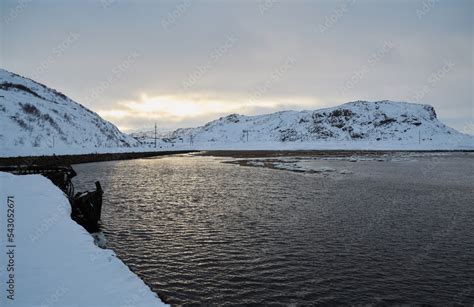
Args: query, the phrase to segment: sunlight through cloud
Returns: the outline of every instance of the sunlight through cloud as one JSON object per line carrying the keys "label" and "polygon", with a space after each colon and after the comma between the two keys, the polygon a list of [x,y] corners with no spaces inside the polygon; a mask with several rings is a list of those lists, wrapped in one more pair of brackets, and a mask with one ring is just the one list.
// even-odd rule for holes
{"label": "sunlight through cloud", "polygon": [[322,106],[321,102],[313,98],[299,97],[264,99],[252,102],[245,98],[229,98],[219,99],[208,94],[178,95],[149,95],[143,92],[139,99],[119,102],[114,110],[99,110],[98,113],[105,118],[114,121],[121,129],[127,129],[130,125],[124,122],[133,119],[137,121],[141,119],[149,121],[152,120],[158,121],[181,122],[192,119],[201,125],[213,118],[234,113],[249,115],[261,114],[262,110],[266,112],[274,112],[286,109],[292,109],[299,110],[318,107]]}

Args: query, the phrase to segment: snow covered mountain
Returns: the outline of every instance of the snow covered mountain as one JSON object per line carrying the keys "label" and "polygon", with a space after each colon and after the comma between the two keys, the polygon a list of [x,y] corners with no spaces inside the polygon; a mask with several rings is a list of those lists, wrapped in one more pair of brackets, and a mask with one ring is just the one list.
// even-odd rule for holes
{"label": "snow covered mountain", "polygon": [[[233,114],[212,121],[201,127],[180,129],[166,133],[160,131],[155,150],[203,149],[233,149],[237,150],[254,149],[282,150],[301,149],[474,149],[474,137],[459,132],[445,125],[437,119],[435,111],[431,106],[401,102],[385,101],[370,102],[364,101],[348,102],[336,107],[312,111],[284,111],[266,115],[248,116]],[[0,156],[12,156],[92,153],[96,152],[141,151],[155,149],[154,131],[137,132],[131,135],[123,134],[111,123],[102,119],[99,115],[70,99],[63,94],[34,81],[0,69]]]}
{"label": "snow covered mountain", "polygon": [[63,94],[42,84],[7,71],[0,68],[0,155],[7,156],[46,153],[76,153],[102,151],[112,148],[128,148],[141,145],[137,140],[119,131],[117,127],[102,118],[97,114],[70,99]]}
{"label": "snow covered mountain", "polygon": [[474,148],[474,136],[463,134],[445,125],[437,119],[433,106],[402,102],[386,101],[369,102],[365,101],[354,101],[336,107],[311,111],[284,111],[266,115],[248,116],[233,114],[218,119],[196,128],[179,129],[167,135],[168,140],[175,143],[191,144],[202,149],[236,149],[241,148],[270,149],[329,149],[333,148],[344,149],[468,149]]}

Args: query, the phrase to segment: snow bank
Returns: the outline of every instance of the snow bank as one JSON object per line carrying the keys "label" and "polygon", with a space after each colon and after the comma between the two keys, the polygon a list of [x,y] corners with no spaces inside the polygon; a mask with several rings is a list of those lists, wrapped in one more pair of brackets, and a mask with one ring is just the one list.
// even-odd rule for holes
{"label": "snow bank", "polygon": [[[115,255],[113,251],[96,247],[91,236],[70,218],[70,206],[64,194],[47,179],[39,175],[17,176],[0,172],[0,192],[1,196],[0,219],[1,268],[0,273],[0,306],[159,306],[163,304],[142,280],[129,270]],[[13,295],[13,301],[7,295]],[[8,241],[8,234],[13,241]]]}

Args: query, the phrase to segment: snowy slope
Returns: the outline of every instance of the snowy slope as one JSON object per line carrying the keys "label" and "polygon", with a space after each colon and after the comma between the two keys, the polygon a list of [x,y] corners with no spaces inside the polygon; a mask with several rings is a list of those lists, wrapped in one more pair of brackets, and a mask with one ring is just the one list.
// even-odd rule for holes
{"label": "snowy slope", "polygon": [[0,154],[4,156],[11,156],[18,152],[24,153],[29,151],[33,154],[40,151],[59,153],[66,152],[91,152],[106,148],[127,148],[140,145],[135,139],[119,131],[116,126],[107,121],[103,120],[100,116],[70,99],[64,95],[39,83],[4,70],[0,68]]}
{"label": "snowy slope", "polygon": [[[202,127],[181,129],[168,133],[161,133],[157,143],[156,150],[203,149],[271,149],[275,150],[308,149],[474,149],[473,137],[458,132],[446,126],[437,119],[432,106],[389,101],[368,102],[364,101],[355,101],[337,107],[311,111],[284,111],[266,115],[248,116],[233,114],[208,123]],[[112,124],[91,111],[62,94],[39,83],[4,70],[0,68],[0,156],[14,156],[118,152],[155,150],[155,142],[150,131],[128,135],[122,133]]]}
{"label": "snowy slope", "polygon": [[442,149],[474,149],[474,138],[448,127],[438,120],[434,108],[428,105],[415,104],[402,102],[384,101],[371,102],[363,101],[355,101],[331,108],[312,111],[284,111],[266,115],[248,116],[233,114],[208,123],[202,127],[179,129],[166,136],[177,144],[185,144],[201,149],[308,149]]}
{"label": "snowy slope", "polygon": [[[41,175],[16,176],[11,174],[0,172],[0,195],[5,204],[0,207],[0,226],[2,230],[1,243],[0,281],[3,286],[0,302],[0,306],[157,306],[165,306],[154,292],[117,257],[113,251],[96,247],[90,234],[70,218],[71,207],[63,192]],[[15,226],[8,227],[13,234],[7,242],[7,223]],[[14,254],[13,261],[8,261],[9,257],[7,252]],[[7,204],[11,214],[7,222]],[[13,300],[7,299],[7,294],[12,295]],[[13,253],[8,246],[14,245]],[[7,287],[15,291],[7,292]],[[13,278],[8,274],[14,274]]]}
{"label": "snowy slope", "polygon": [[[144,129],[139,129],[135,131],[130,132],[129,135],[138,141],[145,148],[155,148],[155,130],[146,128]],[[163,148],[171,147],[172,144],[167,144],[167,136],[170,132],[170,130],[157,129],[156,134],[156,146],[158,149]]]}

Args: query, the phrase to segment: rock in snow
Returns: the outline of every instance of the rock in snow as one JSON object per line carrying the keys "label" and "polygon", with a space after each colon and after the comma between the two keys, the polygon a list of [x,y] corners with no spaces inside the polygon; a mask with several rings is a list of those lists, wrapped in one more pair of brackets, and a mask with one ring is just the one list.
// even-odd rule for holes
{"label": "rock in snow", "polygon": [[[3,203],[0,207],[0,252],[0,283],[2,287],[2,294],[0,298],[0,306],[160,306],[164,305],[143,281],[133,273],[115,255],[113,251],[97,247],[91,235],[70,218],[70,205],[63,193],[47,179],[39,175],[17,176],[11,174],[0,172],[0,193]],[[6,289],[13,289],[13,300],[8,299]],[[14,235],[11,242],[6,242],[10,232]],[[9,221],[6,214],[12,214]],[[9,229],[14,231],[7,231],[7,220]]]}

